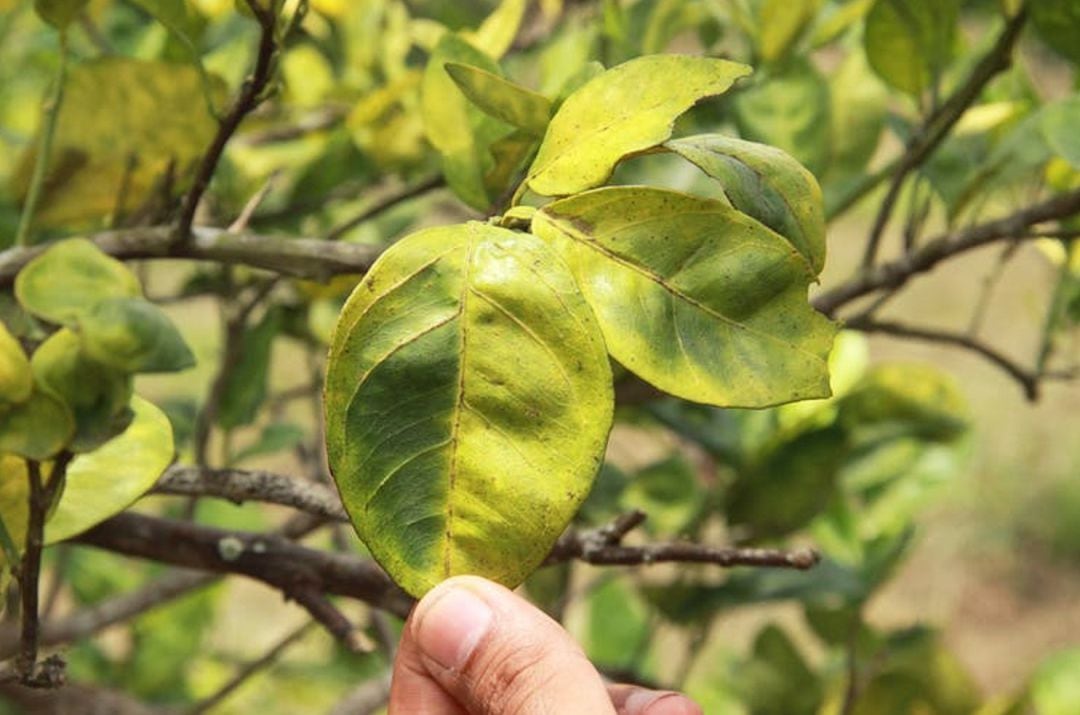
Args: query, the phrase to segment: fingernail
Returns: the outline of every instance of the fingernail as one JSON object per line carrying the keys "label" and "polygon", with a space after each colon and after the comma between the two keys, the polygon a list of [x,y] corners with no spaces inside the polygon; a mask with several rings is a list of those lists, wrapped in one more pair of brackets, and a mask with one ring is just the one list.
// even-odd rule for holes
{"label": "fingernail", "polygon": [[644,715],[647,708],[659,701],[670,697],[677,696],[677,693],[667,692],[659,692],[647,690],[639,690],[632,693],[626,700],[623,707],[626,715]]}
{"label": "fingernail", "polygon": [[480,598],[465,588],[456,587],[442,594],[422,612],[417,627],[417,640],[423,653],[446,669],[459,670],[467,663],[474,650],[490,629],[493,621],[493,614],[489,606]]}

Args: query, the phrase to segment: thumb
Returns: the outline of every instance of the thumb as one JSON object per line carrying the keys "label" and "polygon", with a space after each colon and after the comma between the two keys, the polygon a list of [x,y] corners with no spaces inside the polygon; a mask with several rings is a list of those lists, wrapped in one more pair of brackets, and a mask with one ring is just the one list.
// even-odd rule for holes
{"label": "thumb", "polygon": [[[396,661],[389,710],[396,715],[439,711],[448,713],[465,712],[481,715],[542,715],[551,713],[613,715],[615,711],[602,679],[580,649],[557,623],[504,587],[474,576],[455,577],[434,588],[418,605],[406,625]],[[431,708],[439,700],[432,691],[435,685],[459,707],[450,704]],[[426,711],[413,706],[427,703]]]}

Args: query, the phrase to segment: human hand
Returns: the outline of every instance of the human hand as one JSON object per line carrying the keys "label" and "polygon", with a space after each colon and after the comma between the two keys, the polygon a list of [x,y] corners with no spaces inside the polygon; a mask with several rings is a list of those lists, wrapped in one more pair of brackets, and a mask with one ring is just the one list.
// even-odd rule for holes
{"label": "human hand", "polygon": [[438,585],[421,600],[407,621],[395,661],[389,708],[390,715],[701,715],[702,709],[685,696],[633,686],[605,684],[599,673],[561,626],[523,599],[503,587],[478,577],[460,576]]}

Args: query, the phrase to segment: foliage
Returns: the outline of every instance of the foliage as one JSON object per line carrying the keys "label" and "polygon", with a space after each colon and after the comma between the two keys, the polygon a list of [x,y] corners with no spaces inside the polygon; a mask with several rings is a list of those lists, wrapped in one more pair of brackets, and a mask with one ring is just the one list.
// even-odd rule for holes
{"label": "foliage", "polygon": [[[0,527],[5,573],[36,592],[41,543],[72,542],[45,562],[78,610],[172,582],[152,567],[125,565],[84,545],[260,579],[305,606],[343,645],[302,637],[307,649],[225,701],[224,710],[327,707],[364,673],[376,682],[386,658],[346,652],[355,618],[303,584],[284,585],[249,564],[248,544],[286,543],[299,526],[258,505],[226,506],[212,497],[274,502],[339,519],[342,504],[363,543],[319,541],[367,568],[369,555],[414,597],[452,573],[478,573],[518,586],[572,628],[604,671],[688,690],[710,713],[1071,712],[1077,709],[1075,651],[1048,659],[1020,691],[988,704],[936,630],[880,628],[866,610],[911,552],[920,510],[961,473],[975,419],[953,379],[928,364],[870,361],[864,332],[940,342],[971,350],[1005,370],[1034,399],[1045,382],[1071,376],[1080,310],[1080,158],[1076,55],[1080,8],[1074,0],[789,0],[432,1],[224,0],[0,0],[0,316]],[[235,657],[257,656],[208,635],[225,620],[225,588],[190,587],[166,607],[130,618],[131,654],[85,639],[68,654],[71,675],[157,702],[204,706],[228,695]],[[984,340],[978,329],[986,298],[973,307],[972,331],[956,332],[880,318],[889,299],[922,273],[969,250],[1001,243],[1001,267],[1027,241],[1050,275],[1031,366]],[[599,573],[581,564],[609,547],[636,548],[723,541],[739,556],[812,542],[822,555],[813,570],[720,569],[700,563]],[[797,604],[803,623],[764,622],[745,650],[725,645],[723,615],[779,601]],[[159,527],[182,515],[189,549],[108,540],[119,514]],[[869,229],[861,266],[826,261],[826,226],[848,211]],[[542,567],[561,546],[638,508],[647,514],[643,539],[619,537]],[[655,448],[639,463],[606,449],[610,430],[627,430]],[[186,505],[163,496],[140,501],[141,516],[123,512],[153,489],[199,498]],[[214,310],[222,326],[219,355],[208,326]],[[202,475],[193,492],[179,489],[183,473]],[[1048,89],[1038,76],[1045,68],[1064,79]],[[317,481],[333,477],[341,504]],[[264,486],[290,469],[302,476]],[[265,480],[238,496],[230,487]],[[897,245],[881,239],[897,223]]]}

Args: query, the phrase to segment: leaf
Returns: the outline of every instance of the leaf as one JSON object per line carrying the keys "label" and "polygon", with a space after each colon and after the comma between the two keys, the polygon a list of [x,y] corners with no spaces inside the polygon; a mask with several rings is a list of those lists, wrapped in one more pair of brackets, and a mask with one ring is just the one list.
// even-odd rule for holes
{"label": "leaf", "polygon": [[734,207],[756,219],[789,240],[807,260],[817,275],[823,269],[826,251],[825,226],[821,191],[814,176],[790,156],[773,147],[715,134],[707,134],[670,141],[664,145],[693,163],[721,183],[727,197]]}
{"label": "leaf", "polygon": [[230,462],[237,463],[249,459],[279,452],[296,447],[304,441],[306,433],[300,426],[290,423],[276,423],[265,426],[255,443],[248,445],[231,456]]}
{"label": "leaf", "polygon": [[828,85],[817,70],[807,60],[797,59],[786,64],[759,83],[736,96],[733,101],[736,124],[742,138],[773,146],[791,155],[816,175],[825,168],[829,153],[829,102]]}
{"label": "leaf", "polygon": [[79,15],[87,5],[90,0],[34,0],[34,9],[41,19],[55,28],[62,31]]}
{"label": "leaf", "polygon": [[813,276],[805,260],[790,244],[760,223],[719,201],[645,187],[614,187],[591,191],[546,205],[534,218],[533,231],[556,247],[577,277],[579,286],[598,318],[610,354],[631,371],[668,393],[691,401],[728,406],[758,407],[829,395],[826,359],[836,328],[807,305],[806,289]]}
{"label": "leaf", "polygon": [[455,63],[446,63],[445,70],[469,100],[488,115],[526,131],[535,136],[542,136],[547,126],[551,111],[551,102],[543,96],[492,73],[472,66]]}
{"label": "leaf", "polygon": [[736,687],[751,712],[760,715],[811,715],[817,712],[823,696],[821,683],[787,635],[776,626],[770,624],[760,631],[754,641],[752,659],[740,669],[740,676]]}
{"label": "leaf", "polygon": [[0,453],[17,454],[28,459],[45,460],[60,452],[71,438],[74,428],[71,413],[62,402],[47,393],[35,391],[24,401],[0,411]]}
{"label": "leaf", "polygon": [[46,527],[46,542],[53,543],[69,538],[124,510],[151,488],[173,459],[174,451],[171,425],[164,413],[151,403],[135,395],[129,403],[135,417],[124,431],[94,451],[79,455],[69,464],[63,494]]}
{"label": "leaf", "polygon": [[[115,214],[128,215],[161,191],[166,175],[172,170],[176,190],[183,190],[189,170],[213,138],[218,125],[206,107],[203,82],[196,68],[163,61],[149,61],[113,56],[81,62],[69,71],[58,118],[48,176],[35,220],[45,226],[80,225]],[[27,193],[37,142],[22,157],[12,184],[19,197]],[[211,93],[223,104],[226,86],[218,78],[207,79]]]}
{"label": "leaf", "polygon": [[[1080,123],[1080,95],[1075,94],[1056,102],[1048,103],[1040,112],[1042,133],[1049,147],[1075,170],[1080,171],[1080,134],[1075,129]],[[1078,11],[1078,30],[1080,30],[1080,11]]]}
{"label": "leaf", "polygon": [[281,328],[281,312],[271,309],[263,317],[258,324],[246,330],[242,339],[239,357],[234,369],[229,372],[221,399],[216,421],[221,428],[228,430],[253,422],[266,395],[273,343]]}
{"label": "leaf", "polygon": [[1080,48],[1076,41],[1080,28],[1080,5],[1074,0],[1034,0],[1029,3],[1032,24],[1041,39],[1055,51],[1075,64],[1080,64]]}
{"label": "leaf", "polygon": [[613,577],[606,579],[587,596],[588,622],[583,644],[590,661],[603,668],[616,669],[633,669],[650,640],[650,627],[648,606],[626,578]]}
{"label": "leaf", "polygon": [[758,10],[760,31],[758,39],[758,48],[762,59],[766,62],[774,62],[784,57],[800,37],[808,24],[814,17],[820,4],[819,0],[764,0]]}
{"label": "leaf", "polygon": [[[145,400],[134,395],[131,404],[135,418],[121,434],[93,452],[76,456],[68,465],[64,486],[60,499],[48,518],[45,530],[45,544],[51,544],[74,536],[122,511],[153,486],[173,458],[172,432],[168,420],[161,411]],[[0,515],[20,550],[24,546],[27,517],[28,489],[25,462],[7,455],[0,454]],[[52,467],[46,463],[42,468],[44,478]],[[0,564],[5,560],[0,553]]]}
{"label": "leaf", "polygon": [[867,16],[864,37],[864,44],[870,65],[881,78],[897,89],[917,96],[936,85],[941,75],[951,58],[955,40],[959,9],[958,0],[878,0]]}
{"label": "leaf", "polygon": [[31,358],[31,365],[35,379],[43,391],[57,398],[70,409],[75,421],[75,433],[68,448],[76,452],[92,450],[125,429],[132,417],[127,407],[132,395],[132,376],[95,362],[84,354],[78,334],[70,329],[65,328],[56,332],[37,348]]}
{"label": "leaf", "polygon": [[497,59],[502,57],[510,48],[517,34],[526,10],[527,0],[502,0],[497,8],[486,18],[475,32],[466,34],[466,38],[470,43],[489,56]]}
{"label": "leaf", "polygon": [[29,362],[19,342],[9,331],[6,325],[0,321],[0,410],[4,409],[5,404],[21,402],[29,398],[33,387],[32,375]]}
{"label": "leaf", "polygon": [[829,76],[830,117],[830,153],[828,165],[828,178],[848,176],[864,170],[877,149],[887,113],[888,89],[871,71],[862,48],[853,48],[838,69]]}
{"label": "leaf", "polygon": [[585,84],[568,97],[553,117],[527,178],[529,187],[537,193],[548,196],[573,194],[603,184],[621,159],[629,154],[656,146],[670,137],[674,120],[701,99],[725,92],[736,80],[750,72],[747,66],[723,60],[672,55],[642,56],[606,71]]}
{"label": "leaf", "polygon": [[15,279],[15,294],[21,305],[31,314],[48,321],[60,324],[71,324],[100,302],[110,298],[140,297],[142,293],[138,280],[124,264],[101,251],[97,246],[85,239],[75,238],[57,242],[24,266]]}
{"label": "leaf", "polygon": [[142,298],[112,298],[99,303],[79,319],[78,326],[86,355],[92,359],[123,372],[134,373],[172,372],[186,369],[195,365],[195,358],[173,323],[160,308]]}
{"label": "leaf", "polygon": [[649,516],[644,525],[651,534],[663,534],[671,536],[681,536],[701,512],[704,505],[703,491],[692,466],[681,456],[676,455],[648,466],[636,473],[618,499],[624,510],[641,509]]}
{"label": "leaf", "polygon": [[325,392],[328,455],[333,474],[358,532],[382,566],[408,591],[418,596],[449,575],[471,572],[515,586],[540,562],[584,498],[600,463],[612,417],[611,375],[602,337],[569,272],[541,240],[478,222],[414,233],[385,252],[346,302],[331,345]]}
{"label": "leaf", "polygon": [[1031,698],[1039,715],[1067,715],[1076,711],[1080,706],[1080,648],[1074,647],[1065,649],[1046,658],[1037,668],[1030,685]]}
{"label": "leaf", "polygon": [[940,441],[953,441],[967,430],[968,416],[964,399],[955,382],[951,377],[930,366],[913,363],[893,363],[876,365],[841,402],[840,420],[851,429],[870,430],[874,433],[914,434],[925,439]]}

